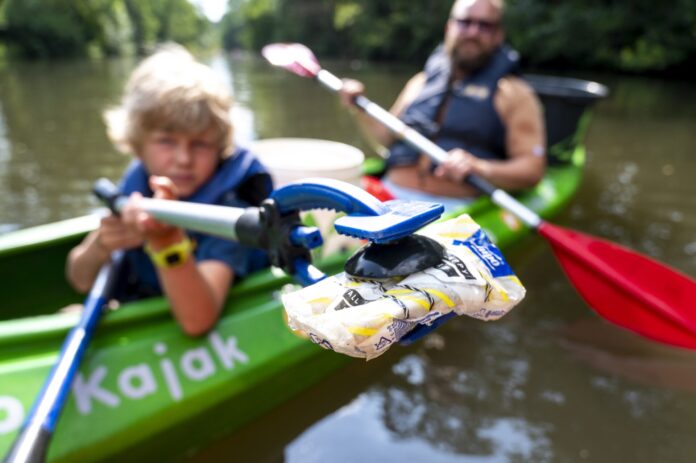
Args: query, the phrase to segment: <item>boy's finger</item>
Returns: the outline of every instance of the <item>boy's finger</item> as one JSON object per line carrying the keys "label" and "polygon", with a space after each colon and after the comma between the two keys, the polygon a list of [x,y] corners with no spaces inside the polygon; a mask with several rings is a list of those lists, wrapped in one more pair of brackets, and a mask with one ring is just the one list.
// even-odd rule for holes
{"label": "boy's finger", "polygon": [[159,199],[176,199],[178,196],[178,192],[176,187],[173,182],[169,178],[162,176],[151,176],[149,180],[150,186],[154,193],[153,197]]}

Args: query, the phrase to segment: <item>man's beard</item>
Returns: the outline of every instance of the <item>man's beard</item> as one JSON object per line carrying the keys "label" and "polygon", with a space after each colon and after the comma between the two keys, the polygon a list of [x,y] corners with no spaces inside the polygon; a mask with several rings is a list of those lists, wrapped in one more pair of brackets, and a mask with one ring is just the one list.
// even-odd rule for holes
{"label": "man's beard", "polygon": [[456,48],[451,55],[452,63],[453,67],[460,71],[467,73],[471,73],[479,70],[487,65],[491,58],[495,50],[485,51],[481,51],[473,56],[463,56],[457,53]]}

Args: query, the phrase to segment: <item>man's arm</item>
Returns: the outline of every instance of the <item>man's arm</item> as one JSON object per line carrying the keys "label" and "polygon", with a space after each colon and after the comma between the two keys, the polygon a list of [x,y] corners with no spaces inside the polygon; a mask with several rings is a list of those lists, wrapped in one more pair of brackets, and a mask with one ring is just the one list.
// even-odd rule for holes
{"label": "man's arm", "polygon": [[[343,104],[349,108],[354,109],[353,113],[362,132],[371,143],[383,147],[388,147],[397,140],[393,133],[383,124],[355,107],[353,101],[356,96],[363,95],[365,89],[363,84],[357,80],[347,79],[344,82],[344,86],[339,95]],[[390,113],[397,117],[399,117],[417,96],[420,92],[425,82],[425,74],[421,72],[412,77],[406,84],[390,109]]]}
{"label": "man's arm", "polygon": [[533,90],[525,81],[517,77],[509,77],[500,80],[497,98],[494,102],[506,128],[506,149],[508,160],[503,162],[493,163],[491,174],[496,184],[502,188],[514,190],[530,188],[536,185],[543,177],[546,164],[546,134],[541,104]]}
{"label": "man's arm", "polygon": [[540,102],[530,87],[523,81],[515,76],[501,79],[494,101],[494,104],[506,129],[506,137],[505,141],[507,160],[488,160],[480,159],[461,149],[452,150],[448,159],[436,170],[436,174],[456,181],[462,181],[466,175],[472,173],[484,178],[502,189],[515,190],[530,188],[540,181],[543,176],[546,163],[545,130]]}

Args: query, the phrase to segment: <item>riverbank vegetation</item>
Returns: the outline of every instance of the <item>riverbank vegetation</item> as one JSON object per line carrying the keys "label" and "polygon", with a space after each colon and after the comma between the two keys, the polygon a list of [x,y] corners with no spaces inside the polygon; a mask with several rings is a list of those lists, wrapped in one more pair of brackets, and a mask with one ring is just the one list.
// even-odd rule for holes
{"label": "riverbank vegetation", "polygon": [[145,53],[157,43],[165,41],[176,41],[191,47],[202,47],[212,45],[213,25],[187,0],[0,0],[0,41],[4,44],[10,55],[31,58],[55,58],[87,56],[116,56]]}
{"label": "riverbank vegetation", "polygon": [[[692,0],[674,0],[670,2],[656,2],[649,0],[567,0],[550,2],[546,0],[507,0],[506,22],[508,41],[521,52],[527,63],[536,67],[564,67],[637,73],[661,73],[684,74],[696,65],[696,3]],[[274,41],[296,41],[306,43],[319,54],[356,59],[422,62],[442,38],[444,25],[452,2],[425,0],[230,0],[231,10],[221,23],[225,46],[259,49],[263,44]]]}
{"label": "riverbank vegetation", "polygon": [[[267,43],[277,41],[294,41],[306,43],[320,56],[355,59],[421,63],[441,39],[451,0],[247,0],[228,0],[229,11],[218,24],[211,24],[195,6],[187,0],[0,0],[0,43],[14,55],[45,58],[66,56],[142,54],[160,41],[173,40],[195,48],[217,46],[258,50]],[[529,65],[540,68],[546,67],[601,70],[635,73],[656,73],[664,75],[689,75],[696,62],[696,2],[685,0],[658,2],[647,0],[567,0],[550,2],[542,0],[508,0],[506,18],[509,42],[519,50]]]}

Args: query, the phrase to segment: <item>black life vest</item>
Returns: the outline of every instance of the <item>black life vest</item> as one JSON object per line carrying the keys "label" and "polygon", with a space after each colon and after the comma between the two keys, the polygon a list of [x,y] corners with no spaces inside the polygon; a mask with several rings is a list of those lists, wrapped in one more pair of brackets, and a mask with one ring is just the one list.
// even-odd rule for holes
{"label": "black life vest", "polygon": [[[450,83],[451,61],[441,44],[429,58],[424,68],[426,82],[421,92],[400,117],[403,121],[447,151],[456,148],[462,148],[481,158],[488,159],[502,159],[506,158],[505,141],[505,128],[496,111],[493,102],[499,79],[507,75],[517,73],[519,66],[519,54],[508,46],[504,45],[498,48],[484,68],[460,81]],[[411,165],[417,164],[419,152],[402,141],[398,141],[390,147],[388,167]],[[447,106],[439,124],[436,121],[441,107],[447,101]]]}

